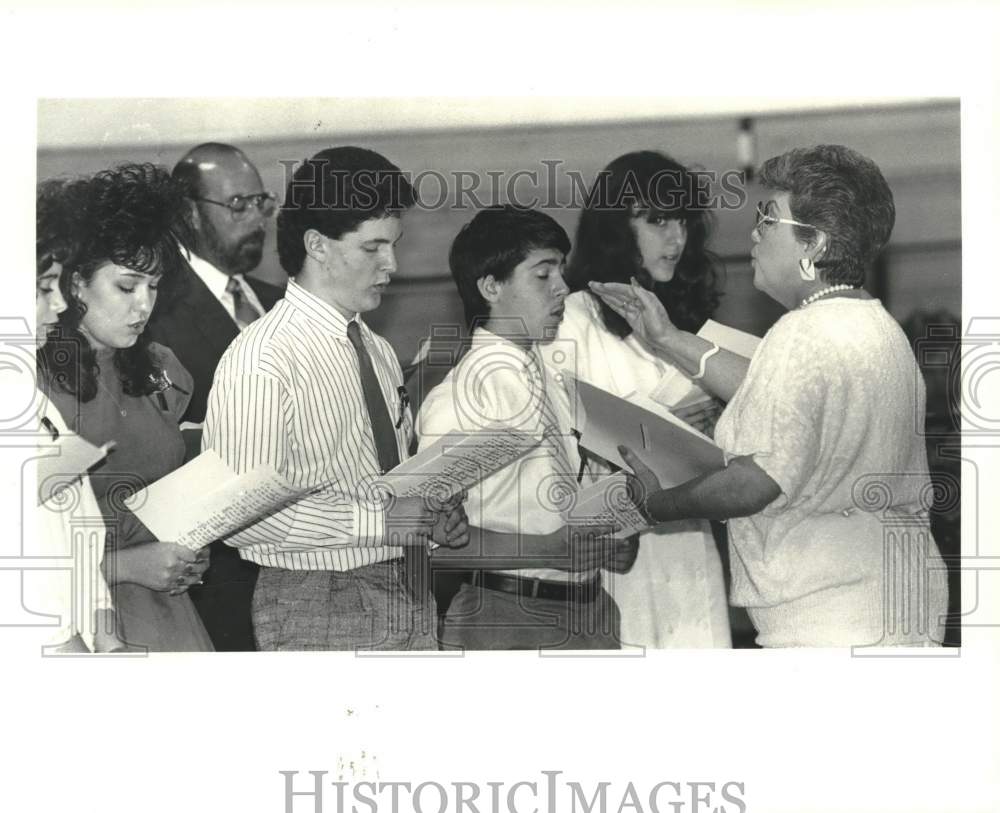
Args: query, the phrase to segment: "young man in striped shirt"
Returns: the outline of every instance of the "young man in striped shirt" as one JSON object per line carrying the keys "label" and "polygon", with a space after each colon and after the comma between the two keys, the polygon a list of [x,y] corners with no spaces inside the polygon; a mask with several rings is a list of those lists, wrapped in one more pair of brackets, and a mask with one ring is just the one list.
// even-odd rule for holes
{"label": "young man in striped shirt", "polygon": [[[327,149],[299,165],[291,179],[277,225],[279,259],[290,279],[286,295],[270,312],[244,329],[222,357],[211,389],[202,447],[214,449],[238,473],[267,462],[294,484],[317,490],[227,539],[243,557],[262,566],[253,597],[253,625],[260,650],[344,649],[435,649],[435,606],[429,593],[409,578],[425,557],[429,537],[441,545],[463,545],[469,540],[463,510],[457,503],[433,508],[418,499],[398,499],[387,509],[372,486],[373,479],[406,458],[412,429],[400,365],[389,343],[366,327],[360,315],[377,308],[396,268],[395,248],[402,235],[401,215],[416,202],[415,192],[399,169],[380,154],[353,146]],[[410,542],[408,554],[398,542]]]}

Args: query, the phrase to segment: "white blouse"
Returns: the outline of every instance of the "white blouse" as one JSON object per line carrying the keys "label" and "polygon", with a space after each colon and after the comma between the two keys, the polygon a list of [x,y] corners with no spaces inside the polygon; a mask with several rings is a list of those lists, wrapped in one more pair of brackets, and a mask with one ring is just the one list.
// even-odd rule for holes
{"label": "white blouse", "polygon": [[[86,473],[70,485],[52,494],[47,493],[45,482],[37,485],[47,499],[37,506],[35,537],[30,556],[52,557],[52,569],[29,570],[24,573],[23,589],[25,605],[31,611],[58,619],[57,625],[47,637],[47,644],[54,645],[65,643],[77,633],[94,652],[95,612],[112,608],[111,596],[101,568],[105,548],[106,526]],[[40,391],[39,422],[44,416],[62,438],[71,434],[59,412]]]}
{"label": "white blouse", "polygon": [[[754,356],[745,379],[716,425],[715,440],[731,455],[749,455],[781,488],[780,496],[757,515],[729,520],[734,605],[747,606],[764,645],[848,645],[881,641],[890,608],[882,592],[884,585],[906,573],[886,571],[895,533],[912,542],[903,566],[922,580],[902,597],[903,603],[919,600],[923,612],[942,613],[947,593],[943,566],[930,532],[926,513],[931,495],[924,438],[925,389],[911,349],[900,328],[878,301],[834,297],[785,314],[767,333]],[[895,642],[919,639],[928,632],[926,618],[900,637]]]}
{"label": "white blouse", "polygon": [[[708,522],[693,520],[662,525],[641,534],[638,556],[632,568],[625,574],[605,572],[605,584],[621,610],[623,644],[656,648],[731,647],[731,640],[722,564]],[[682,372],[646,349],[633,335],[621,339],[606,329],[595,297],[585,290],[567,297],[565,315],[555,342],[541,347],[548,364],[625,399],[637,392],[667,406],[658,395],[669,387],[675,397],[698,389]]]}

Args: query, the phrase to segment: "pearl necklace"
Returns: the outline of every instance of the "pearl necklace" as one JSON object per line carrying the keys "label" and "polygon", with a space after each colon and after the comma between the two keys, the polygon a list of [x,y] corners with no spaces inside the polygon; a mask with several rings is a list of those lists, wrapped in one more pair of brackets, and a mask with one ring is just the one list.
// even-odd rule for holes
{"label": "pearl necklace", "polygon": [[836,292],[851,290],[857,290],[857,286],[845,284],[838,284],[821,289],[803,300],[798,308],[804,308],[821,298]]}

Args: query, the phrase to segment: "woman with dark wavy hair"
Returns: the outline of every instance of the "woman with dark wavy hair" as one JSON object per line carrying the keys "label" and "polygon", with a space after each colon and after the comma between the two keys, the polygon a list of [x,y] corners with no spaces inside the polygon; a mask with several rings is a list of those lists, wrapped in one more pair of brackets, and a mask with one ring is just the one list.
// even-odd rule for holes
{"label": "woman with dark wavy hair", "polygon": [[[712,217],[692,174],[676,160],[656,151],[637,151],[620,156],[602,170],[589,193],[577,227],[573,254],[566,271],[571,290],[586,291],[590,282],[628,282],[633,277],[656,294],[677,326],[696,332],[718,307],[720,297],[715,259],[706,247]],[[608,306],[596,299],[603,324],[614,335],[623,339],[632,332],[628,322]]]}
{"label": "woman with dark wavy hair", "polygon": [[37,354],[41,383],[70,428],[94,444],[116,443],[105,464],[93,472],[90,478],[110,534],[104,568],[127,644],[157,651],[208,651],[212,647],[186,591],[200,580],[208,559],[170,541],[157,541],[124,505],[124,498],[175,469],[183,462],[184,444],[177,424],[191,394],[192,379],[169,349],[151,342],[143,333],[161,287],[170,283],[182,266],[185,231],[182,196],[165,170],[149,164],[130,164],[96,174],[85,182],[78,200],[81,211],[81,246],[60,281],[67,305],[52,336]]}
{"label": "woman with dark wavy hair", "polygon": [[[627,282],[633,277],[654,294],[675,320],[696,332],[718,305],[717,275],[712,255],[706,249],[709,215],[692,176],[680,163],[656,151],[640,151],[619,156],[600,173],[589,193],[578,224],[574,250],[568,266],[569,286],[576,291],[566,299],[565,315],[556,342],[546,347],[548,362],[622,398],[645,396],[659,408],[676,407],[678,402],[692,404],[674,412],[707,432],[718,407],[673,364],[657,356],[632,335],[630,323],[588,290],[590,282]],[[608,574],[607,583],[622,613],[622,644],[655,648],[732,646],[721,560],[707,521],[665,524],[642,535],[636,562],[626,574]]]}

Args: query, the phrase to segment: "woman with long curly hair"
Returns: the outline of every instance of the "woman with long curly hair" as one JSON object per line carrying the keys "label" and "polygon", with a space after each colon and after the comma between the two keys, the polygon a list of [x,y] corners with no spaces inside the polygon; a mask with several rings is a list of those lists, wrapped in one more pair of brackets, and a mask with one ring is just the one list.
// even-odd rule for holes
{"label": "woman with long curly hair", "polygon": [[91,481],[109,531],[104,567],[127,644],[156,651],[209,651],[212,646],[185,591],[199,582],[209,560],[172,542],[156,540],[124,505],[124,498],[175,469],[183,462],[184,444],[177,424],[191,395],[192,379],[169,349],[151,342],[143,333],[161,287],[168,285],[182,267],[185,236],[182,196],[165,170],[149,164],[130,164],[96,174],[84,183],[81,199],[82,235],[80,250],[64,272],[60,285],[67,305],[51,338],[38,352],[40,382],[70,428],[94,444],[116,443],[105,464],[92,473]]}
{"label": "woman with long curly hair", "polygon": [[[680,415],[699,428],[710,431],[715,406],[679,369],[653,353],[633,335],[629,323],[587,289],[590,282],[627,282],[633,277],[654,293],[677,322],[696,332],[719,304],[715,261],[706,248],[709,220],[695,180],[685,167],[660,152],[640,151],[619,156],[598,175],[581,214],[567,274],[571,289],[557,341],[546,348],[549,363],[620,397],[645,396],[667,408],[680,400],[694,404]],[[626,574],[606,574],[609,588],[622,613],[622,644],[655,648],[732,646],[721,560],[708,522],[695,520],[659,526],[641,535],[637,561]]]}
{"label": "woman with long curly hair", "polygon": [[[720,297],[715,259],[706,247],[711,220],[694,176],[682,165],[658,151],[637,151],[620,156],[602,170],[590,191],[578,224],[573,253],[567,269],[568,283],[573,291],[587,290],[588,282],[628,282],[633,277],[656,294],[675,323],[696,332],[718,307]],[[632,333],[626,320],[595,297],[605,328],[621,339]]]}

